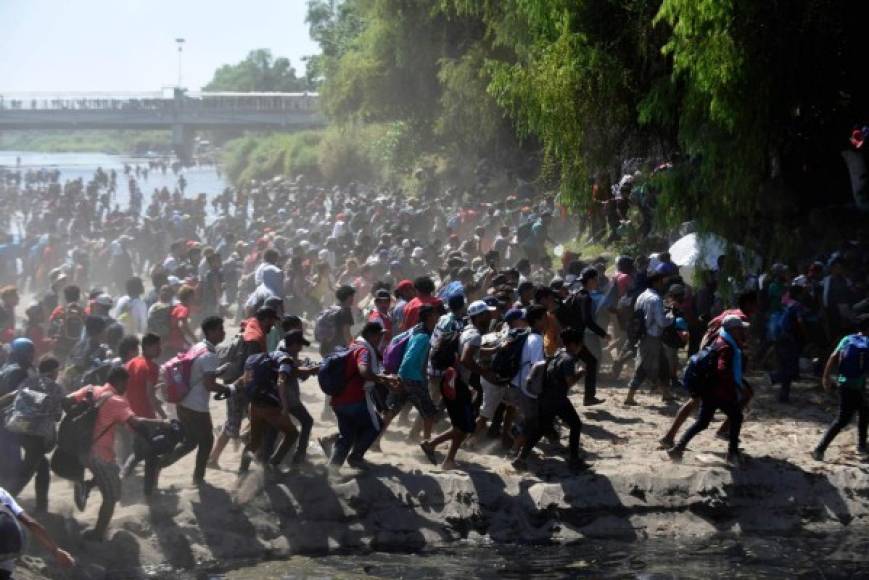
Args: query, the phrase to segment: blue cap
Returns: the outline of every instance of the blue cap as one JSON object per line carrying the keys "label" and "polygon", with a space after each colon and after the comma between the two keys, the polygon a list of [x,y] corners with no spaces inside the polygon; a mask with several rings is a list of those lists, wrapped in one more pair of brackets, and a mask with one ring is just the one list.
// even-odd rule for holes
{"label": "blue cap", "polygon": [[506,322],[510,322],[524,319],[525,315],[525,311],[521,309],[511,309],[505,313],[504,318]]}

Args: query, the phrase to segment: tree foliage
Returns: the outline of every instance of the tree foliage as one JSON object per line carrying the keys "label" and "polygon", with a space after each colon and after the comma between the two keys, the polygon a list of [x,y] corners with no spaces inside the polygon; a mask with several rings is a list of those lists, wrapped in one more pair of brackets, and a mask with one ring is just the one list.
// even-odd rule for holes
{"label": "tree foliage", "polygon": [[210,91],[269,92],[300,92],[311,89],[309,81],[306,77],[299,78],[289,59],[282,57],[274,58],[268,49],[257,49],[251,51],[243,61],[233,65],[226,64],[217,69],[212,79],[203,89]]}
{"label": "tree foliage", "polygon": [[864,78],[866,4],[835,0],[442,0],[310,0],[308,17],[312,35],[323,48],[317,64],[326,112],[338,123],[387,123],[402,128],[401,135],[413,155],[440,154],[465,162],[481,157],[497,158],[505,168],[522,158],[540,159],[540,179],[555,184],[577,207],[589,203],[591,178],[606,182],[619,178],[626,159],[644,158],[647,168],[664,161],[674,161],[674,169],[661,178],[660,217],[673,222],[695,220],[704,228],[769,251],[785,251],[796,227],[802,227],[812,209],[849,200],[847,177],[839,153],[853,124],[867,122],[869,96]]}

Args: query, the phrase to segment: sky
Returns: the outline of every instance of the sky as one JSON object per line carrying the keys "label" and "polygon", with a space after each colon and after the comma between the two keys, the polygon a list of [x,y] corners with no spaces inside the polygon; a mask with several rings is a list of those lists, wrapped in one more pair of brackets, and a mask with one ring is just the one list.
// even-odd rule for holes
{"label": "sky", "polygon": [[0,35],[0,94],[17,92],[134,91],[159,91],[164,87],[177,85],[178,55],[175,38],[185,38],[182,57],[182,85],[196,91],[209,81],[219,65],[240,62],[251,49],[268,48],[276,56],[287,56],[300,75],[305,70],[301,57],[319,52],[317,45],[310,39],[305,21],[307,0],[0,0],[0,21],[3,25]]}

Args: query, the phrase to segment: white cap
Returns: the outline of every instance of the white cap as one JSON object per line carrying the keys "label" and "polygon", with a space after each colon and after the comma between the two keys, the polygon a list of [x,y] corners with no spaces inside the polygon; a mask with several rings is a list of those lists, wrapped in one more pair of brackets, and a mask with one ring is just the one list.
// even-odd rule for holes
{"label": "white cap", "polygon": [[473,317],[482,314],[486,312],[494,312],[496,308],[488,306],[485,302],[481,300],[477,300],[470,304],[467,310],[468,316]]}

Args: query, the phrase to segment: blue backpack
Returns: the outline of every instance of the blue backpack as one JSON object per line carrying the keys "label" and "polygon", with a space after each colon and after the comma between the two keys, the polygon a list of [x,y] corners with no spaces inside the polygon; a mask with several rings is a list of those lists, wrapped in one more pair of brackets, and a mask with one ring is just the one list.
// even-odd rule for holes
{"label": "blue backpack", "polygon": [[348,359],[352,354],[353,350],[343,347],[339,347],[321,361],[318,373],[318,380],[321,390],[328,396],[337,396],[342,392],[346,386],[345,372]]}
{"label": "blue backpack", "polygon": [[688,362],[684,370],[682,381],[684,387],[692,397],[700,395],[714,383],[720,351],[712,345],[709,345],[691,357]]}
{"label": "blue backpack", "polygon": [[847,379],[859,379],[865,377],[869,371],[869,336],[865,336],[860,334],[846,336],[839,351],[839,365],[838,369],[839,375]]}

